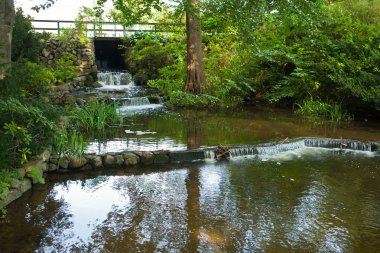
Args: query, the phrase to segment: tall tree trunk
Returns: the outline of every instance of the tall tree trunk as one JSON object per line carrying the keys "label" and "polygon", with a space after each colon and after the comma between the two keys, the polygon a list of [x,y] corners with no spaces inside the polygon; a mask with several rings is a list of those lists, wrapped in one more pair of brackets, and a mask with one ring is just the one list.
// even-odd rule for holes
{"label": "tall tree trunk", "polygon": [[187,40],[187,76],[185,88],[186,91],[191,93],[198,94],[201,92],[201,86],[205,81],[204,65],[203,61],[201,28],[200,19],[200,0],[188,0],[191,7],[191,10],[186,11],[186,18]]}
{"label": "tall tree trunk", "polygon": [[0,0],[0,81],[5,77],[6,71],[11,61],[11,48],[12,32],[14,20],[15,13],[14,6],[14,0]]}

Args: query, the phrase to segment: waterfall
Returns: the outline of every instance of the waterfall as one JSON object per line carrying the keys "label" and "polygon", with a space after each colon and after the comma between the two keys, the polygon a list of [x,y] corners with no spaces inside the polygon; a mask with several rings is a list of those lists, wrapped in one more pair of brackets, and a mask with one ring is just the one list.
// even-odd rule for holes
{"label": "waterfall", "polygon": [[[304,148],[321,148],[332,149],[347,150],[360,151],[375,152],[378,146],[373,143],[357,141],[353,140],[321,138],[299,138],[292,141],[285,143],[280,144],[273,142],[267,144],[255,145],[247,145],[235,147],[228,147],[230,151],[231,158],[238,157],[248,156],[263,155],[273,155],[288,151],[296,150]],[[215,148],[209,148],[204,151],[206,159],[215,159]]]}
{"label": "waterfall", "polygon": [[354,140],[336,139],[322,138],[308,138],[304,140],[306,146],[309,147],[333,148],[338,148],[354,150],[361,151],[372,151],[372,147],[371,149],[372,144],[370,143],[363,142]]}
{"label": "waterfall", "polygon": [[119,86],[124,85],[133,86],[135,85],[131,74],[127,72],[98,72],[97,76],[98,80],[98,82],[104,86]]}
{"label": "waterfall", "polygon": [[146,97],[135,97],[131,98],[127,98],[122,100],[122,105],[127,106],[139,106],[150,105],[150,102],[148,98]]}

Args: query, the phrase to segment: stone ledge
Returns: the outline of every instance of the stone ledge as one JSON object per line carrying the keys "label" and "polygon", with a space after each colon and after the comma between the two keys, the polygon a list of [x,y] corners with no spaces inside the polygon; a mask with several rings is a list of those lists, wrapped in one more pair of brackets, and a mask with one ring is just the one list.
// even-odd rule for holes
{"label": "stone ledge", "polygon": [[48,165],[48,173],[65,173],[71,171],[86,170],[93,169],[122,168],[126,169],[130,167],[142,166],[155,164],[160,165],[175,163],[187,163],[205,160],[205,155],[203,150],[175,151],[163,151],[131,151],[115,153],[99,154],[85,154],[83,158],[62,157],[58,159],[56,155],[52,155]]}

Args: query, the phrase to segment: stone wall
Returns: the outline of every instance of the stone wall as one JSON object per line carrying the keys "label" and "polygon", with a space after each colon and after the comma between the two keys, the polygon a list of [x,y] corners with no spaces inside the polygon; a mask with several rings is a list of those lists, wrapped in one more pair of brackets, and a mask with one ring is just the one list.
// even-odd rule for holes
{"label": "stone wall", "polygon": [[73,80],[73,84],[83,87],[84,86],[91,86],[96,80],[97,71],[97,67],[95,61],[95,53],[93,42],[90,42],[86,44],[81,43],[79,36],[73,35],[70,39],[62,41],[55,38],[52,38],[44,42],[44,47],[41,53],[40,57],[41,61],[48,65],[52,65],[55,61],[61,57],[63,53],[69,53],[73,55],[74,59],[74,64],[79,68],[78,77]]}
{"label": "stone wall", "polygon": [[205,161],[205,154],[203,150],[191,150],[189,151],[152,151],[154,152],[146,151],[125,152],[115,153],[109,153],[101,155],[91,154],[87,154],[79,158],[71,157],[60,157],[56,155],[51,155],[48,165],[47,172],[53,172],[63,173],[78,170],[88,170],[106,168],[121,168],[126,169],[130,167],[157,164],[182,163],[198,161]]}
{"label": "stone wall", "polygon": [[28,177],[27,174],[29,172],[33,169],[37,170],[39,175],[38,176],[42,178],[44,175],[44,173],[48,171],[48,163],[50,159],[51,152],[51,148],[47,148],[46,150],[41,153],[41,154],[31,158],[30,161],[21,168],[18,169],[18,174],[19,172],[20,179],[15,179],[10,187],[9,192],[5,199],[3,201],[4,206],[6,206],[15,200],[21,197],[23,193],[24,193],[32,189],[32,185],[38,183],[36,180]]}

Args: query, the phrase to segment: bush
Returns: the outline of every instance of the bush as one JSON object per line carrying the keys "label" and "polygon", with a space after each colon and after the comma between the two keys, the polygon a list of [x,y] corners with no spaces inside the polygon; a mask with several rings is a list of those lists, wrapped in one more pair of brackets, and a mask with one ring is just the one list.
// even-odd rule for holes
{"label": "bush", "polygon": [[41,42],[42,39],[47,39],[51,36],[47,33],[34,33],[33,29],[30,16],[25,16],[21,8],[17,8],[15,16],[15,21],[12,34],[12,61],[17,61],[22,59],[34,62],[38,62],[40,53],[42,51],[43,45]]}
{"label": "bush", "polygon": [[149,80],[153,80],[159,78],[159,69],[165,67],[174,63],[174,58],[173,56],[166,46],[162,45],[162,43],[158,41],[153,39],[149,36],[147,36],[142,39],[137,40],[133,46],[127,50],[125,58],[129,69],[134,76],[134,80],[137,85],[146,85]]}
{"label": "bush", "polygon": [[55,131],[56,127],[55,123],[48,119],[38,107],[33,106],[23,103],[19,100],[13,98],[5,100],[0,100],[0,141],[3,152],[0,153],[1,162],[0,169],[5,169],[14,168],[26,162],[30,154],[37,152],[42,145],[48,144]]}
{"label": "bush", "polygon": [[20,61],[12,63],[11,71],[4,80],[0,80],[0,87],[3,91],[0,96],[1,97],[6,97],[10,96],[19,97],[32,97],[39,96],[46,93],[50,90],[52,85],[56,82],[56,78],[52,70],[43,66],[39,64],[27,61]]}

